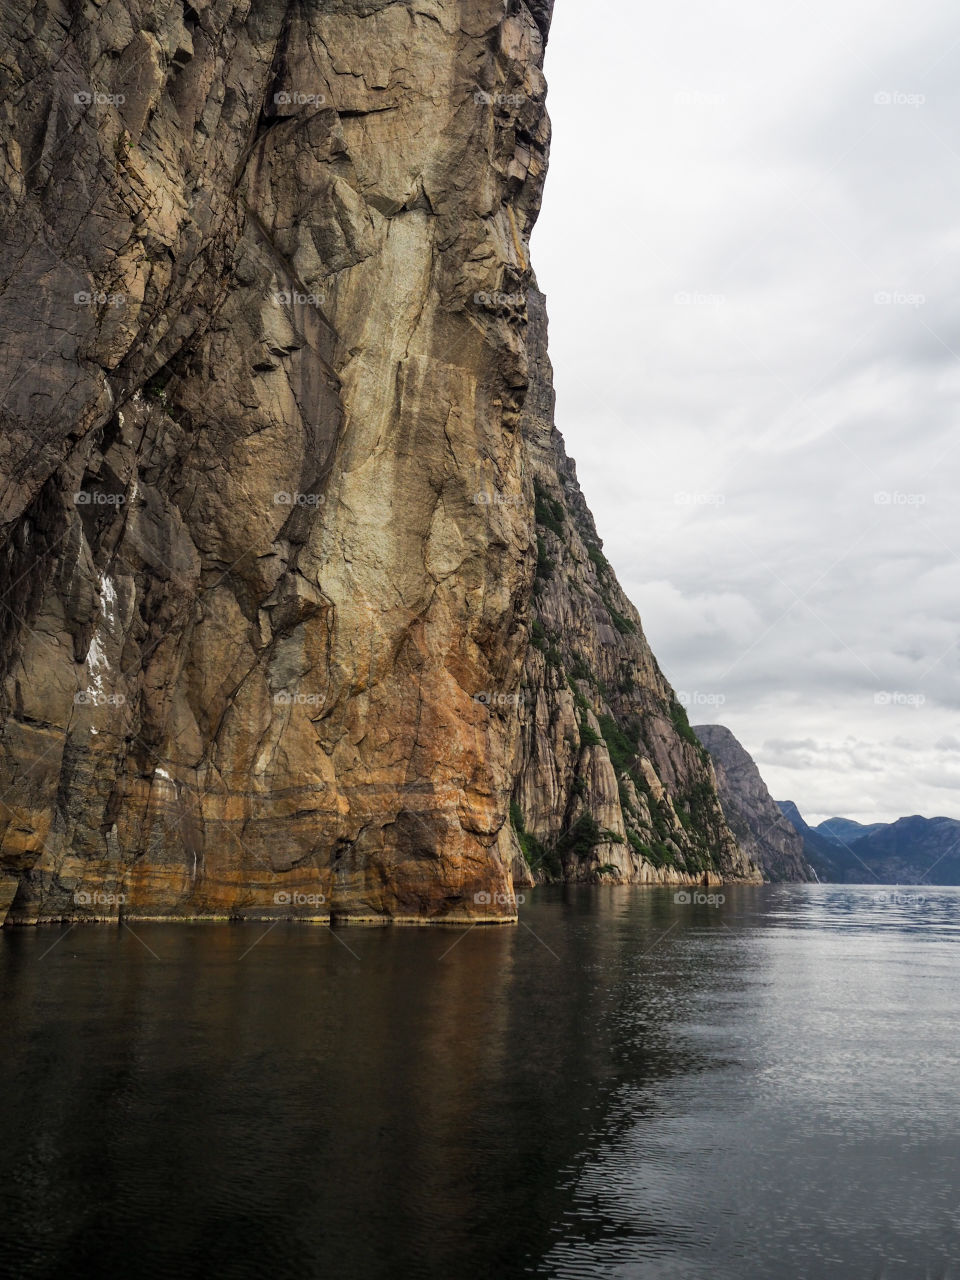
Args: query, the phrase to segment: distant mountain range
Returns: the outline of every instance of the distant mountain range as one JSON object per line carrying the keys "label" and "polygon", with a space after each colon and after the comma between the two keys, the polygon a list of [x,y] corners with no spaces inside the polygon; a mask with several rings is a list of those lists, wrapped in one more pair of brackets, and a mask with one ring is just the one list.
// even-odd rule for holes
{"label": "distant mountain range", "polygon": [[808,825],[793,801],[774,802],[755,763],[728,728],[707,724],[694,730],[712,758],[726,820],[744,849],[771,881],[800,881],[818,879],[825,882],[850,883],[960,885],[960,821],[944,817],[927,818],[917,815],[900,818],[894,822],[864,824],[842,817],[832,817],[815,826]]}
{"label": "distant mountain range", "polygon": [[848,883],[919,884],[960,885],[960,821],[944,817],[927,818],[916,815],[901,818],[892,823],[860,824],[844,818],[832,818],[812,828],[803,819],[793,802],[783,802],[778,805],[802,838],[805,856],[821,880]]}
{"label": "distant mountain range", "polygon": [[820,833],[836,843],[847,844],[881,829],[887,825],[883,823],[862,824],[850,819],[839,817],[832,817],[818,824],[817,829]]}

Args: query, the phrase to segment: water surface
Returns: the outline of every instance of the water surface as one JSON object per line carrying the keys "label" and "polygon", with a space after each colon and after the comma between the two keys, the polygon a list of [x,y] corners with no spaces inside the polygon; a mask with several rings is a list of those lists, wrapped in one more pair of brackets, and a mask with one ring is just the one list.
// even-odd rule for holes
{"label": "water surface", "polygon": [[0,932],[0,1185],[0,1273],[21,1276],[264,1277],[641,1277],[648,1280],[766,1277],[960,1277],[960,1131],[957,997],[960,990],[960,889],[772,886],[726,889],[722,905],[675,903],[672,890],[613,888],[540,889],[529,895],[518,929],[337,929],[290,925],[163,925],[47,927]]}

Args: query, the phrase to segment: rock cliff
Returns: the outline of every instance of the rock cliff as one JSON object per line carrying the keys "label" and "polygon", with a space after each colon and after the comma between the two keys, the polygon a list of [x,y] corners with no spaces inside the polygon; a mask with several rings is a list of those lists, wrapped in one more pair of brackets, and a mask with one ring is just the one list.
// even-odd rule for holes
{"label": "rock cliff", "polygon": [[521,709],[521,751],[512,818],[529,862],[538,878],[653,883],[680,883],[727,878],[761,879],[758,871],[732,837],[718,801],[713,767],[644,638],[640,617],[617,583],[555,423],[544,298],[533,283],[528,290],[528,343],[530,384],[521,420],[536,532],[531,610],[531,640],[524,663]]}
{"label": "rock cliff", "polygon": [[542,62],[552,5],[544,0],[193,0],[91,0],[76,6],[45,0],[1,17],[0,406],[0,676],[0,917],[12,922],[129,917],[296,917],[325,921],[515,919],[515,883],[558,876],[631,880],[757,877],[724,823],[710,766],[657,667],[607,562],[553,422],[544,305],[531,274],[527,241],[540,205],[549,141]]}
{"label": "rock cliff", "polygon": [[694,726],[694,732],[710,753],[716,774],[723,810],[740,846],[762,869],[770,881],[813,881],[817,878],[805,855],[804,841],[770,795],[753,759],[729,729],[723,725]]}

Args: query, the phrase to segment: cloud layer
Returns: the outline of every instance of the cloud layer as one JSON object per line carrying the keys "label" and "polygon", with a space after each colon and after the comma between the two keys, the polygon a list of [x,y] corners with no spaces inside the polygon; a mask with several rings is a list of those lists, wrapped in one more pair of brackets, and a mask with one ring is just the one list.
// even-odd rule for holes
{"label": "cloud layer", "polygon": [[549,297],[559,419],[612,562],[641,612],[653,648],[696,722],[726,722],[755,757],[775,796],[794,799],[810,821],[838,813],[865,821],[915,813],[960,817],[960,528],[955,517],[959,454],[960,304],[954,278],[960,242],[959,27],[950,5],[922,0],[898,11],[852,0],[841,8],[815,0],[785,10],[746,0],[720,7],[700,0],[658,13],[620,0],[597,0],[590,12],[558,3],[547,58],[554,143],[544,209],[532,243],[541,284]]}

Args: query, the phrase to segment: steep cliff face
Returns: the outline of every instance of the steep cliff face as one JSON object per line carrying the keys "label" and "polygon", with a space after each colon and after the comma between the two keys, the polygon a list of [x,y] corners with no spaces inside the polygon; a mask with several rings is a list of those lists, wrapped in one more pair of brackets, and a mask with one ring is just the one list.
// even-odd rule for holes
{"label": "steep cliff face", "polygon": [[695,726],[694,731],[709,752],[715,769],[723,810],[740,846],[762,869],[770,881],[814,881],[817,877],[805,855],[804,841],[770,795],[753,759],[729,729],[721,725]]}
{"label": "steep cliff face", "polygon": [[[526,241],[539,207],[549,145],[541,61],[552,5],[499,0],[154,1],[118,0],[68,11],[54,0],[3,16],[1,329],[2,729],[0,748],[0,917],[22,922],[61,918],[222,916],[440,920],[513,919],[514,871],[528,879],[509,802],[575,878],[614,865],[618,876],[750,874],[719,814],[709,766],[690,737],[603,557],[551,419],[542,301],[532,286]],[[604,715],[631,739],[603,744]],[[625,840],[596,842],[584,815]],[[630,755],[616,778],[610,749]]]}
{"label": "steep cliff face", "polygon": [[688,883],[725,878],[761,879],[758,870],[738,847],[723,817],[709,756],[697,740],[645,640],[639,615],[622,591],[611,568],[556,426],[544,299],[533,283],[528,292],[528,340],[530,384],[521,421],[536,528],[536,559],[531,607],[531,643],[524,660],[521,753],[512,817],[535,877],[549,879],[654,883]]}

